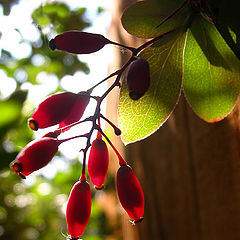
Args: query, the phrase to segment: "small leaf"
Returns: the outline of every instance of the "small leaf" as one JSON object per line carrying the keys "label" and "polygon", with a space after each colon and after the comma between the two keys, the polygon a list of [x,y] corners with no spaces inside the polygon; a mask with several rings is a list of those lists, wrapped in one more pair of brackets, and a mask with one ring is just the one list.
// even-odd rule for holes
{"label": "small leaf", "polygon": [[185,95],[196,114],[206,121],[213,122],[221,120],[231,111],[234,106],[240,91],[240,62],[225,42],[213,24],[210,23],[198,15],[194,20],[187,34],[186,47],[184,57],[184,78],[183,83]]}
{"label": "small leaf", "polygon": [[138,2],[127,9],[125,11],[122,17],[122,23],[127,32],[138,37],[145,38],[152,38],[162,34],[171,30],[175,28],[183,25],[187,19],[191,11],[187,6],[182,9],[174,16],[162,25],[157,27],[163,19],[173,12],[176,8],[180,6],[181,1],[177,1],[180,3],[176,3],[176,1],[172,0],[160,0],[156,1],[142,1]]}
{"label": "small leaf", "polygon": [[137,141],[147,137],[158,129],[167,119],[174,108],[179,98],[182,80],[183,55],[183,51],[185,40],[185,32],[175,31],[163,37],[151,46],[144,50],[140,55],[140,56],[148,61],[150,67],[151,81],[150,87],[143,97],[136,101],[130,99],[125,80],[124,82],[120,96],[118,112],[118,118],[119,126],[122,131],[122,138],[125,144]]}

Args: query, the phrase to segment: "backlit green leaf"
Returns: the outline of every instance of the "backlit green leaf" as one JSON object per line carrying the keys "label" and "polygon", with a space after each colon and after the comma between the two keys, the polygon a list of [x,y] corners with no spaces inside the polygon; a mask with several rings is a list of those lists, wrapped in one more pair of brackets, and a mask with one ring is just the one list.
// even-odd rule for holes
{"label": "backlit green leaf", "polygon": [[179,98],[182,80],[183,55],[183,51],[185,40],[185,33],[177,31],[170,34],[166,35],[151,46],[143,51],[140,56],[148,61],[150,66],[151,80],[150,88],[143,97],[136,101],[129,99],[126,83],[124,81],[120,96],[118,114],[119,127],[122,131],[122,136],[123,140],[126,144],[140,140],[148,136],[158,129],[167,119],[174,108]]}
{"label": "backlit green leaf", "polygon": [[191,26],[187,34],[186,47],[184,57],[184,78],[183,83],[185,95],[193,109],[197,114],[200,117],[206,121],[211,122],[218,121],[225,117],[230,112],[234,106],[240,90],[240,62],[225,42],[218,32],[214,25],[205,20],[201,16],[197,16]]}
{"label": "backlit green leaf", "polygon": [[173,0],[160,0],[156,1],[142,1],[138,2],[127,9],[125,11],[122,17],[122,22],[123,26],[129,33],[138,37],[145,38],[152,38],[162,34],[171,30],[175,28],[183,25],[187,19],[189,15],[190,11],[188,7],[185,7],[178,12],[177,14],[162,25],[157,27],[163,19],[173,12],[172,11],[176,9],[182,3],[177,3]]}

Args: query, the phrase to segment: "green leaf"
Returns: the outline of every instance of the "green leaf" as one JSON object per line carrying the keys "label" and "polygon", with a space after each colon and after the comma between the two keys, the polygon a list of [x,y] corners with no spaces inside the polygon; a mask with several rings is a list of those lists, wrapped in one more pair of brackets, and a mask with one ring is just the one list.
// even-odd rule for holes
{"label": "green leaf", "polygon": [[240,62],[220,35],[215,26],[204,19],[200,16],[197,16],[194,20],[187,34],[186,47],[184,57],[184,77],[183,84],[186,97],[193,109],[199,117],[209,122],[214,122],[222,119],[231,111],[234,106],[240,91]]}
{"label": "green leaf", "polygon": [[143,97],[136,101],[129,99],[126,83],[124,80],[119,102],[118,115],[119,126],[123,133],[122,138],[125,143],[126,144],[140,140],[147,137],[158,129],[167,119],[173,110],[179,98],[182,80],[183,55],[183,51],[185,40],[185,32],[176,31],[163,37],[151,46],[144,50],[139,56],[143,58],[149,62],[151,78],[150,88]]}
{"label": "green leaf", "polygon": [[142,1],[138,2],[127,9],[125,11],[122,17],[122,24],[126,31],[135,36],[143,38],[152,38],[162,34],[171,30],[177,27],[184,25],[191,11],[187,6],[182,9],[174,16],[162,25],[157,27],[164,18],[171,14],[173,10],[180,6],[180,3],[176,3],[175,1],[171,0],[159,0],[157,1]]}
{"label": "green leaf", "polygon": [[240,16],[239,12],[240,6],[240,1],[233,0],[229,0],[227,1],[211,1],[210,3],[211,5],[213,18],[216,20],[216,25],[222,36],[234,52],[239,59],[240,59],[240,45],[239,41],[240,31]]}

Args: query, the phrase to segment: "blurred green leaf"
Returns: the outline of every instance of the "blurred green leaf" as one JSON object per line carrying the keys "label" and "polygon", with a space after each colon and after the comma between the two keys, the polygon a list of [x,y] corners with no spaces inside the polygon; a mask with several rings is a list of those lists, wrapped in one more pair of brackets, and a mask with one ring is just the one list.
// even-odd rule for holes
{"label": "blurred green leaf", "polygon": [[124,81],[119,101],[118,116],[119,126],[123,133],[122,138],[125,144],[127,144],[145,138],[158,129],[167,119],[174,108],[179,98],[182,81],[183,53],[185,38],[185,33],[180,31],[176,31],[167,35],[166,35],[141,53],[140,56],[148,61],[150,67],[151,79],[151,83],[150,88],[143,97],[136,101],[130,99],[128,95],[128,90],[125,82]]}
{"label": "blurred green leaf", "polygon": [[105,9],[102,7],[98,7],[97,12],[98,14],[102,13]]}
{"label": "blurred green leaf", "polygon": [[67,4],[55,2],[53,3],[48,3],[43,6],[40,7],[33,12],[32,16],[33,20],[36,24],[40,26],[40,28],[48,26],[51,22],[51,26],[57,33],[61,33],[65,31],[72,30],[81,30],[86,27],[87,27],[91,24],[84,19],[85,14],[86,10],[85,8],[80,8],[73,11],[71,11]]}
{"label": "blurred green leaf", "polygon": [[183,83],[185,95],[190,104],[197,115],[206,121],[211,122],[218,121],[225,117],[230,112],[234,106],[240,91],[240,62],[220,35],[214,25],[210,23],[200,16],[197,16],[191,26],[187,34],[186,46],[184,56],[184,79]]}

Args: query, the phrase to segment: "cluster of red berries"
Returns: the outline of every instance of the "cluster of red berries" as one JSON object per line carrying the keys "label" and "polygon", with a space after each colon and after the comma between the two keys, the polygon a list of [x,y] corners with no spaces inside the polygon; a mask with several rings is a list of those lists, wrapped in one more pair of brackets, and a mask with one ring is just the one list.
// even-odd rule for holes
{"label": "cluster of red berries", "polygon": [[[32,141],[18,154],[16,158],[10,165],[13,170],[20,176],[24,178],[33,172],[47,165],[56,153],[60,144],[75,138],[82,137],[87,138],[86,148],[82,150],[84,154],[82,172],[80,178],[74,185],[72,189],[68,200],[66,212],[67,226],[69,235],[69,239],[77,239],[82,235],[90,217],[91,211],[91,195],[90,186],[87,180],[85,172],[86,160],[86,153],[90,149],[89,157],[87,167],[88,172],[91,182],[97,190],[102,189],[104,184],[109,165],[109,157],[107,145],[102,138],[103,135],[110,145],[111,145],[118,157],[120,166],[117,172],[116,182],[119,199],[122,205],[132,220],[132,223],[140,222],[143,218],[144,212],[144,196],[141,186],[132,169],[122,157],[106,135],[105,135],[100,126],[100,118],[106,120],[113,128],[116,135],[120,135],[121,131],[109,120],[100,113],[100,106],[103,100],[114,87],[120,85],[120,78],[124,70],[128,67],[127,78],[127,83],[129,90],[129,94],[132,99],[136,100],[143,96],[148,89],[150,84],[150,80],[149,67],[147,61],[136,56],[136,51],[132,48],[126,47],[134,53],[130,61],[121,70],[117,71],[109,76],[104,81],[113,76],[117,76],[116,80],[104,94],[100,97],[91,96],[92,89],[98,85],[85,92],[74,93],[66,92],[51,95],[42,102],[36,109],[29,120],[29,127],[33,130],[50,127],[58,124],[58,128],[54,131],[46,134],[41,138]],[[52,50],[56,49],[76,54],[91,53],[97,51],[107,44],[123,45],[113,42],[98,34],[94,34],[76,31],[70,31],[59,35],[50,41],[49,45]],[[59,135],[72,127],[86,121],[92,121],[92,128],[88,133],[65,139],[58,139]],[[97,101],[97,106],[94,115],[83,120],[81,119],[91,97]],[[91,143],[89,142],[94,131],[97,131],[97,138]]]}

